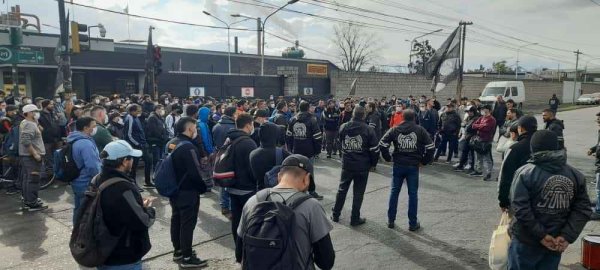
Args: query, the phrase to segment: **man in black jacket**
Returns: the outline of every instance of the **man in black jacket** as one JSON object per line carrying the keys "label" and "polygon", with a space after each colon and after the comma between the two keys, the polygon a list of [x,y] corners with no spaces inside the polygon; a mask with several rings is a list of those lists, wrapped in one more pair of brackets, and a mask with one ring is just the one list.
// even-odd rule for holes
{"label": "man in black jacket", "polygon": [[560,120],[555,117],[555,113],[550,109],[545,109],[542,114],[542,117],[545,124],[545,129],[553,132],[557,135],[559,143],[559,149],[564,149],[564,137],[563,133],[564,127],[564,121]]}
{"label": "man in black jacket", "polygon": [[369,169],[377,165],[379,153],[378,138],[373,129],[364,122],[365,114],[365,108],[358,106],[354,109],[353,116],[351,121],[342,125],[339,134],[339,138],[341,142],[343,155],[342,162],[342,170],[340,183],[333,209],[332,218],[333,222],[339,222],[339,217],[344,204],[351,183],[354,181],[353,188],[353,200],[350,226],[355,226],[363,224],[367,221],[359,215],[368,179]]}
{"label": "man in black jacket", "polygon": [[[227,133],[231,130],[235,129],[235,124],[234,115],[236,111],[235,107],[231,106],[224,109],[224,114],[217,124],[213,127],[212,132],[213,136],[213,140],[217,150],[223,146],[227,138]],[[223,215],[229,218],[231,217],[230,204],[230,198],[229,194],[225,188],[221,188],[219,200],[221,207],[221,211]]]}
{"label": "man in black jacket", "polygon": [[516,143],[510,147],[506,154],[501,166],[499,178],[499,191],[498,198],[500,207],[503,211],[507,211],[510,205],[509,194],[515,172],[522,166],[526,164],[530,157],[531,153],[530,141],[532,136],[537,130],[537,121],[535,117],[531,116],[524,116],[518,120],[518,128],[519,136]]}
{"label": "man in black jacket", "polygon": [[591,205],[586,188],[586,182],[583,174],[574,168],[566,164],[566,152],[558,147],[558,138],[556,134],[547,130],[539,130],[531,138],[532,158],[516,172],[510,194],[511,209],[514,217],[511,223],[510,232],[512,239],[509,251],[508,269],[558,269],[561,257],[561,253],[565,251],[569,245],[575,242],[588,221],[592,212]]}
{"label": "man in black jacket", "polygon": [[458,153],[458,136],[461,126],[461,118],[455,110],[454,104],[450,103],[446,106],[446,111],[442,114],[441,119],[439,122],[439,131],[442,137],[440,145],[435,154],[434,160],[437,161],[442,152],[445,152],[447,144],[449,152],[447,155],[447,163],[451,162],[453,156]]}
{"label": "man in black jacket", "polygon": [[[291,153],[305,156],[313,161],[315,156],[317,156],[321,151],[322,138],[323,138],[321,130],[319,128],[316,118],[308,112],[310,106],[308,102],[302,101],[299,106],[300,112],[295,116],[291,120],[286,133],[287,146]],[[308,190],[310,195],[319,200],[324,198],[316,192],[316,186],[314,182],[314,178],[311,178],[311,184]]]}
{"label": "man in black jacket", "polygon": [[46,153],[45,158],[46,171],[51,172],[53,165],[53,154],[55,150],[61,147],[61,137],[63,137],[61,133],[61,128],[59,124],[59,119],[57,114],[54,110],[54,101],[48,100],[43,100],[41,103],[43,110],[41,111],[39,121],[38,119],[39,124],[42,128],[42,136]]}
{"label": "man in black jacket", "polygon": [[164,106],[159,104],[155,106],[155,110],[151,112],[149,116],[146,120],[145,128],[145,132],[147,143],[147,154],[148,158],[144,161],[146,162],[144,168],[146,186],[154,186],[151,177],[151,173],[155,169],[158,162],[163,156],[165,145],[169,139],[169,136],[164,119],[165,111]]}
{"label": "man in black jacket", "polygon": [[[261,135],[260,134],[261,126],[266,123],[269,116],[269,112],[268,109],[258,109],[254,111],[254,123],[253,121],[254,128],[253,132],[251,135],[251,137],[255,142],[257,146],[260,145],[261,139],[260,140]],[[275,136],[277,135],[276,133]]]}
{"label": "man in black jacket", "polygon": [[236,129],[230,130],[227,134],[227,143],[233,143],[230,150],[234,158],[235,182],[234,186],[227,189],[230,195],[230,200],[232,220],[231,228],[234,242],[238,241],[236,232],[239,224],[243,208],[246,201],[256,193],[259,179],[255,179],[251,169],[250,160],[250,153],[257,148],[256,143],[249,137],[254,128],[252,116],[246,113],[240,113],[236,119]]}
{"label": "man in black jacket", "polygon": [[[595,146],[591,147],[587,152],[588,156],[595,155],[596,163],[595,161],[596,172],[595,170],[596,182],[596,192],[597,200],[595,208],[591,218],[593,220],[600,220],[600,129],[598,132],[598,137]],[[596,116],[597,117],[596,122],[600,126],[600,113],[597,113]]]}
{"label": "man in black jacket", "polygon": [[207,266],[207,261],[198,258],[192,248],[193,232],[197,223],[200,200],[200,195],[206,192],[207,188],[201,176],[200,165],[200,161],[203,157],[200,153],[195,139],[198,135],[197,123],[195,119],[188,117],[183,117],[177,123],[175,127],[176,137],[168,142],[167,149],[173,155],[172,158],[177,181],[179,184],[179,189],[177,194],[168,200],[172,208],[171,225],[171,240],[174,248],[173,261],[180,263],[181,268],[202,267]]}
{"label": "man in black jacket", "polygon": [[264,188],[264,181],[265,174],[273,168],[273,167],[282,164],[276,164],[276,151],[282,151],[281,161],[291,154],[288,151],[277,146],[278,133],[280,132],[279,127],[273,123],[267,122],[261,125],[259,136],[260,138],[260,147],[254,150],[250,154],[250,166],[255,179],[257,180],[257,190],[260,190]]}
{"label": "man in black jacket", "polygon": [[[496,120],[496,124],[498,129],[502,127],[504,124],[506,116],[507,111],[507,107],[502,95],[497,96],[497,100],[494,105],[492,115]],[[501,136],[502,134],[498,135]]]}
{"label": "man in black jacket", "polygon": [[378,110],[377,109],[375,102],[368,102],[366,108],[367,117],[366,121],[368,125],[374,129],[377,140],[377,141],[381,138],[382,134],[382,126],[381,117]]}
{"label": "man in black jacket", "polygon": [[91,182],[98,187],[109,179],[119,179],[126,180],[109,186],[101,192],[100,206],[104,217],[104,221],[111,234],[120,236],[118,242],[100,269],[112,269],[112,267],[122,269],[141,269],[141,258],[151,250],[151,245],[148,231],[155,221],[155,209],[151,207],[152,201],[148,199],[143,199],[132,179],[128,176],[133,164],[133,157],[140,157],[143,152],[133,149],[126,141],[120,140],[106,145],[100,156],[103,160],[102,172]]}
{"label": "man in black jacket", "polygon": [[409,198],[409,208],[408,212],[409,222],[409,231],[416,231],[420,229],[420,224],[417,217],[418,197],[419,167],[429,164],[433,160],[434,145],[426,130],[415,123],[415,113],[412,109],[403,110],[404,122],[398,126],[392,128],[384,135],[379,144],[382,156],[388,162],[392,160],[389,151],[390,144],[394,144],[393,162],[394,160],[392,186],[389,202],[388,215],[388,228],[394,228],[397,210],[398,198],[402,184],[406,179]]}
{"label": "man in black jacket", "polygon": [[339,129],[339,123],[340,113],[338,108],[337,110],[334,100],[329,100],[327,104],[327,108],[322,112],[322,118],[324,123],[325,141],[325,146],[327,154],[327,158],[331,158],[332,154],[336,156],[338,149],[337,136]]}

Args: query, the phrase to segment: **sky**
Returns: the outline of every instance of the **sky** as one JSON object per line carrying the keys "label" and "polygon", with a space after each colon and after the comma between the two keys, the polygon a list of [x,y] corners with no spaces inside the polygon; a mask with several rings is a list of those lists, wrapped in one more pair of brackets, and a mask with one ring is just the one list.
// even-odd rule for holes
{"label": "sky", "polygon": [[[409,59],[410,40],[431,31],[443,30],[418,40],[428,39],[436,50],[461,20],[473,22],[466,30],[465,69],[478,69],[481,64],[487,69],[495,62],[505,60],[511,68],[515,67],[518,50],[519,66],[528,71],[546,68],[574,69],[576,58],[573,50],[582,50],[578,67],[600,68],[600,36],[597,31],[600,27],[600,1],[584,0],[366,0],[301,0],[287,8],[304,14],[282,10],[270,18],[266,24],[266,31],[275,35],[267,34],[265,49],[266,55],[279,55],[297,39],[304,50],[306,58],[323,59],[339,64],[338,53],[332,40],[335,21],[353,22],[364,25],[363,30],[374,35],[373,44],[378,48],[377,57],[371,64],[387,70],[399,68],[404,71]],[[104,24],[107,30],[107,38],[119,41],[128,39],[147,40],[149,26],[154,26],[153,39],[155,44],[167,47],[178,47],[208,50],[227,51],[227,30],[170,23],[127,16],[69,4],[70,1],[79,4],[122,12],[128,7],[130,14],[209,26],[225,26],[222,22],[202,13],[206,11],[228,23],[234,23],[241,19],[229,16],[235,14],[264,18],[274,10],[268,7],[284,5],[287,0],[66,0],[71,19],[87,25]],[[3,0],[5,6],[0,9],[4,12],[11,6],[19,4],[22,12],[38,15],[43,23],[42,32],[58,33],[58,11],[57,2],[53,0]],[[249,20],[235,24],[231,27],[246,30],[230,30],[232,51],[234,35],[239,38],[239,50],[245,53],[257,53],[256,20]],[[92,29],[92,36],[98,36],[97,29]],[[351,9],[339,6],[348,5]]]}

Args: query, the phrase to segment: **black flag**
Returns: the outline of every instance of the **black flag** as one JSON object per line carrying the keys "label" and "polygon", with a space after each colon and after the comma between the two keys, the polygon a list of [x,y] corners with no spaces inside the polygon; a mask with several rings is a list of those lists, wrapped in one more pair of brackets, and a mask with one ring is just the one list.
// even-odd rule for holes
{"label": "black flag", "polygon": [[449,83],[458,77],[460,70],[460,27],[457,27],[453,32],[435,53],[428,61],[425,66],[428,79],[434,79],[432,86],[432,90],[439,92]]}

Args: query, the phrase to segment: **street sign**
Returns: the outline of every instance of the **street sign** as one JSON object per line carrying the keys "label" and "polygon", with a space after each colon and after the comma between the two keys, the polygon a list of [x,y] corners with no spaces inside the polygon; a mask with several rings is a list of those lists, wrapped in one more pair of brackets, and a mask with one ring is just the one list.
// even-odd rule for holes
{"label": "street sign", "polygon": [[21,47],[15,48],[3,46],[0,46],[0,63],[5,64],[44,64],[44,55],[42,50],[38,48],[26,47]]}
{"label": "street sign", "polygon": [[254,88],[252,87],[242,87],[241,90],[241,96],[244,97],[254,97]]}
{"label": "street sign", "polygon": [[313,88],[311,87],[305,87],[304,90],[304,95],[313,95]]}
{"label": "street sign", "polygon": [[191,87],[189,88],[190,92],[190,97],[194,97],[199,96],[204,97],[205,95],[205,88],[203,87]]}

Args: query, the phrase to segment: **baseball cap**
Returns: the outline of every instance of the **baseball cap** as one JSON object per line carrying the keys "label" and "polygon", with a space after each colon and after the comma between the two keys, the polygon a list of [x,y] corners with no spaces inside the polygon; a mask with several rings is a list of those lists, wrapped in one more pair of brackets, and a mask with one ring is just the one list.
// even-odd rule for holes
{"label": "baseball cap", "polygon": [[142,157],[142,151],[133,149],[129,143],[123,140],[119,140],[108,143],[103,150],[109,155],[104,159],[111,160],[116,160],[120,158],[129,157],[127,156],[136,157]]}
{"label": "baseball cap", "polygon": [[293,154],[289,156],[282,162],[282,167],[296,167],[300,168],[304,170],[312,175],[314,170],[311,161],[306,157],[302,155],[297,154]]}
{"label": "baseball cap", "polygon": [[24,114],[25,113],[39,111],[38,107],[36,105],[32,104],[27,104],[29,105],[25,105],[22,110]]}

